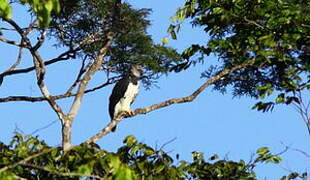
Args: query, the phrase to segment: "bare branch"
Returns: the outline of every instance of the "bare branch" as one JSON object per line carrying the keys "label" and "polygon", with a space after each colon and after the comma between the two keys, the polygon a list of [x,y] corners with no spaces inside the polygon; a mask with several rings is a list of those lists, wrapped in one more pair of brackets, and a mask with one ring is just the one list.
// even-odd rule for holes
{"label": "bare branch", "polygon": [[310,154],[306,152],[299,149],[293,148],[289,148],[292,150],[300,153],[304,155],[305,157],[310,158]]}
{"label": "bare branch", "polygon": [[34,46],[33,48],[35,52],[36,51],[41,47],[45,40],[46,31],[44,31],[42,32],[40,37],[38,37],[38,41],[37,42]]}
{"label": "bare branch", "polygon": [[42,127],[35,130],[28,135],[28,136],[32,136],[36,133],[47,128],[48,128],[58,121],[58,120],[59,119],[55,120],[48,124]]}
{"label": "bare branch", "polygon": [[159,150],[163,150],[164,148],[164,147],[173,142],[177,139],[175,136],[174,138],[164,143],[159,149]]}
{"label": "bare branch", "polygon": [[82,76],[86,71],[87,68],[85,68],[85,63],[87,56],[85,56],[82,62],[82,65],[76,79],[72,85],[68,88],[67,93],[73,92],[72,91],[77,85],[79,83]]}
{"label": "bare branch", "polygon": [[103,61],[103,57],[104,57],[112,41],[113,37],[113,33],[109,32],[107,35],[107,41],[104,46],[100,49],[99,53],[95,61],[89,68],[84,76],[81,80],[78,87],[77,94],[70,109],[68,114],[69,120],[65,122],[65,124],[63,132],[64,133],[66,138],[63,138],[64,144],[64,150],[70,148],[71,136],[71,132],[72,122],[74,118],[79,110],[84,94],[86,88],[88,83],[96,71],[100,68]]}
{"label": "bare branch", "polygon": [[54,100],[50,98],[50,95],[48,90],[44,83],[45,67],[44,61],[43,60],[38,53],[32,46],[30,41],[27,36],[27,35],[31,30],[31,24],[29,27],[26,31],[24,31],[20,28],[16,22],[11,19],[5,18],[3,18],[3,19],[15,28],[21,37],[22,38],[22,42],[25,42],[26,46],[30,51],[33,57],[33,62],[35,67],[37,80],[37,83],[43,95],[47,100],[51,106],[57,114],[62,121],[65,117],[65,114],[63,113],[61,109]]}
{"label": "bare branch", "polygon": [[5,39],[5,38],[0,36],[0,41],[1,41],[8,44],[15,45],[16,46],[23,47],[23,44],[21,43],[16,42],[16,41]]}
{"label": "bare branch", "polygon": [[63,133],[66,133],[66,138],[63,138],[64,150],[70,148],[71,136],[71,130],[72,122],[74,118],[79,110],[85,90],[86,87],[90,80],[93,76],[95,72],[99,70],[103,62],[104,57],[110,46],[114,37],[114,33],[115,24],[119,17],[120,13],[120,8],[121,0],[115,0],[114,9],[112,13],[113,15],[112,19],[112,23],[109,31],[106,36],[106,41],[99,51],[99,52],[93,64],[91,64],[86,73],[81,80],[78,87],[77,94],[70,109],[68,114],[69,118],[69,121],[67,121],[64,127],[67,129],[63,129]]}
{"label": "bare branch", "polygon": [[28,38],[26,37],[26,33],[16,22],[9,18],[1,17],[4,21],[8,23],[15,28],[15,29],[20,35],[23,41],[25,41],[26,44],[29,44],[30,42]]}
{"label": "bare branch", "polygon": [[[15,101],[36,102],[41,101],[46,101],[48,100],[44,97],[38,97],[20,96],[8,96],[10,97],[0,98],[0,103]],[[102,88],[108,85],[112,84],[116,82],[118,77],[114,77],[116,78],[112,78],[106,82],[100,85],[90,89],[87,90],[83,93],[86,94],[92,92],[93,92]],[[62,95],[50,96],[50,97],[55,100],[67,98],[72,97],[78,95],[75,93],[68,92],[70,93],[60,94]]]}
{"label": "bare branch", "polygon": [[[74,55],[71,55],[80,50],[79,48],[76,49],[71,49],[61,54],[57,57],[55,58],[44,62],[44,65],[49,65],[60,61],[67,60],[74,57]],[[36,68],[33,66],[31,67],[26,68],[22,69],[19,69],[11,71],[4,72],[2,75],[5,76],[17,74],[23,73],[27,73],[32,71]]]}
{"label": "bare branch", "polygon": [[63,124],[63,122],[66,118],[66,116],[59,105],[57,104],[55,100],[51,98],[49,91],[44,82],[45,70],[45,66],[42,59],[38,53],[32,49],[30,49],[31,53],[33,56],[33,61],[35,65],[36,76],[37,78],[37,83],[41,92],[43,95],[47,100],[50,105],[56,113]]}
{"label": "bare branch", "polygon": [[[53,98],[51,98],[50,94],[47,87],[44,82],[44,79],[46,70],[44,61],[41,57],[37,51],[37,49],[41,46],[41,42],[39,39],[39,41],[36,46],[37,47],[33,47],[30,40],[27,36],[32,30],[33,28],[32,23],[24,32],[16,23],[16,22],[11,19],[3,18],[3,19],[15,28],[21,37],[23,42],[25,42],[26,46],[26,48],[28,48],[30,52],[33,57],[33,62],[36,74],[37,82],[37,84],[42,94],[46,99],[49,104],[56,113],[63,125],[62,127],[63,127],[66,121],[67,117],[64,113],[61,108],[56,102]],[[44,33],[42,35],[44,38]]]}
{"label": "bare branch", "polygon": [[307,128],[308,132],[309,136],[310,134],[310,114],[309,110],[310,100],[306,103],[305,101],[304,103],[304,97],[303,99],[302,92],[300,91],[298,91],[293,94],[298,98],[299,103],[294,102],[292,103],[294,108],[300,115],[304,122]]}
{"label": "bare branch", "polygon": [[132,117],[137,115],[140,114],[145,114],[149,112],[153,111],[157,109],[172,105],[173,104],[190,102],[192,101],[202,92],[209,86],[211,85],[225,76],[235,71],[246,67],[252,65],[253,62],[249,63],[248,63],[235,66],[230,69],[226,69],[216,75],[212,77],[203,84],[195,91],[190,95],[185,97],[180,98],[176,98],[165,101],[161,103],[155,104],[145,108],[139,108],[127,113],[125,112],[121,113],[117,116],[104,128],[98,133],[92,137],[88,139],[85,143],[94,143],[102,137],[107,134],[124,118]]}
{"label": "bare branch", "polygon": [[11,31],[16,31],[16,29],[12,28],[8,28],[0,27],[0,30]]}
{"label": "bare branch", "polygon": [[12,71],[13,70],[20,64],[22,56],[23,50],[22,52],[23,48],[21,47],[20,46],[17,59],[15,63],[7,70],[4,72]]}
{"label": "bare branch", "polygon": [[115,117],[112,121],[111,120],[109,124],[108,122],[108,125],[95,135],[90,138],[86,141],[85,142],[85,143],[90,144],[94,143],[102,137],[107,134],[111,132],[114,127],[116,127],[117,124],[125,117],[125,113],[120,113],[119,115]]}
{"label": "bare branch", "polygon": [[285,149],[292,150],[300,153],[304,155],[305,157],[310,158],[310,154],[302,150],[295,148],[294,148],[289,145],[287,145],[282,142],[280,143],[285,146]]}

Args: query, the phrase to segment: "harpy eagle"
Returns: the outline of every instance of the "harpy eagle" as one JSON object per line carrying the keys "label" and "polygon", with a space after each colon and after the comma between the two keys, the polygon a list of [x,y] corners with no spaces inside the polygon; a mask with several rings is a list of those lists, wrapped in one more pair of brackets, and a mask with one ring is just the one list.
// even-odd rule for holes
{"label": "harpy eagle", "polygon": [[[138,93],[139,89],[139,79],[142,75],[142,67],[138,65],[134,65],[133,67],[132,65],[130,72],[124,75],[122,79],[117,82],[112,91],[112,93],[109,99],[109,113],[112,121],[114,117],[118,115],[121,112],[129,112],[130,110],[130,105],[132,104],[136,97]],[[112,132],[114,132],[116,128],[115,126],[112,130]]]}

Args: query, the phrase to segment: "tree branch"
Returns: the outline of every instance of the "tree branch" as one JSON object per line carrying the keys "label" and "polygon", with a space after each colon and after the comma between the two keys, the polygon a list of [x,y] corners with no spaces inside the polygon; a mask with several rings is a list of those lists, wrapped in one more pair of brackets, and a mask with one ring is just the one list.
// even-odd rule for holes
{"label": "tree branch", "polygon": [[95,61],[89,68],[86,73],[81,80],[78,87],[77,94],[69,111],[68,116],[68,121],[65,122],[65,125],[63,131],[64,135],[63,140],[63,146],[64,150],[66,150],[70,148],[71,144],[71,132],[72,122],[76,115],[79,110],[85,90],[86,87],[92,77],[96,71],[100,68],[103,61],[103,57],[104,57],[112,41],[113,37],[113,33],[109,32],[107,35],[107,41],[104,46],[100,49],[99,53]]}
{"label": "tree branch", "polygon": [[295,110],[299,113],[305,124],[307,128],[309,136],[310,134],[310,114],[309,110],[310,104],[310,99],[307,104],[304,101],[304,99],[301,91],[298,91],[293,94],[296,96],[297,96],[299,102],[298,103],[293,102],[293,107],[295,107]]}
{"label": "tree branch", "polygon": [[209,86],[211,85],[225,76],[235,71],[246,67],[251,65],[255,62],[254,61],[250,63],[247,63],[235,66],[230,69],[226,69],[222,71],[216,75],[212,77],[203,84],[195,91],[191,94],[191,95],[180,98],[176,98],[165,101],[161,103],[155,104],[145,108],[139,108],[134,110],[129,113],[125,113],[125,112],[121,113],[117,116],[104,128],[98,133],[90,138],[86,141],[84,142],[89,144],[94,143],[102,137],[107,134],[124,118],[132,117],[137,115],[140,114],[145,114],[154,110],[169,106],[173,104],[190,102],[192,101],[202,92]]}
{"label": "tree branch", "polygon": [[[13,70],[20,64],[22,56],[23,50],[22,52],[23,48],[21,46],[19,49],[18,56],[15,63],[5,71],[3,71],[5,72],[0,74],[0,75],[3,79],[3,75],[1,74],[5,74],[3,73],[11,71]],[[21,42],[22,44],[22,41]]]}
{"label": "tree branch", "polygon": [[64,139],[63,137],[64,150],[69,149],[71,145],[70,146],[71,138],[71,130],[72,122],[74,118],[79,110],[84,94],[85,89],[90,80],[93,76],[95,72],[99,70],[103,62],[104,57],[110,46],[114,37],[114,33],[113,33],[116,27],[115,25],[118,19],[119,19],[120,11],[121,0],[115,0],[114,7],[112,14],[112,20],[110,29],[106,36],[106,41],[102,47],[101,47],[97,56],[93,64],[91,64],[87,71],[81,80],[78,87],[77,94],[69,111],[68,115],[69,119],[66,123],[64,127],[63,132],[66,135]]}
{"label": "tree branch", "polygon": [[[76,49],[71,49],[59,55],[58,57],[44,62],[44,65],[49,65],[60,61],[67,60],[74,57],[75,56],[71,54],[74,53],[78,51],[79,50],[81,50],[78,48]],[[17,74],[23,73],[27,73],[32,71],[36,68],[34,66],[26,68],[14,70],[5,72],[1,74],[3,77],[5,76]]]}
{"label": "tree branch", "polygon": [[[15,101],[35,102],[41,101],[45,101],[47,100],[46,98],[42,96],[43,97],[38,97],[20,96],[8,96],[10,97],[0,98],[0,103]],[[87,90],[83,93],[86,94],[95,91],[104,87],[111,84],[115,83],[117,80],[117,78],[111,78],[106,82],[100,85],[90,89]],[[77,95],[78,94],[74,93],[68,92],[70,93],[60,94],[62,95],[50,96],[50,97],[55,100],[59,100],[60,99],[72,97]]]}
{"label": "tree branch", "polygon": [[45,74],[46,70],[44,61],[41,57],[37,51],[38,49],[42,44],[44,40],[44,31],[41,35],[41,40],[37,43],[35,47],[33,47],[30,40],[27,36],[32,29],[32,25],[31,25],[24,31],[20,28],[16,22],[11,19],[4,18],[4,20],[14,27],[17,31],[21,37],[23,42],[25,42],[26,47],[30,52],[33,58],[34,69],[35,69],[36,74],[37,84],[42,94],[51,107],[56,113],[58,117],[61,121],[63,129],[66,124],[68,117],[62,110],[61,108],[51,96],[47,87],[44,82]]}
{"label": "tree branch", "polygon": [[1,41],[8,44],[14,45],[19,47],[23,47],[23,44],[21,43],[19,43],[15,41],[6,39],[0,36],[0,41]]}
{"label": "tree branch", "polygon": [[86,71],[87,67],[85,69],[85,63],[87,56],[85,56],[82,62],[82,64],[79,72],[76,78],[76,79],[70,87],[68,88],[67,93],[73,92],[72,91],[77,85],[79,83],[82,76]]}
{"label": "tree branch", "polygon": [[[52,99],[49,92],[44,82],[45,72],[46,71],[43,59],[40,56],[35,50],[31,48],[30,51],[33,57],[33,62],[35,66],[36,75],[37,79],[37,83],[41,92],[57,115],[62,122],[66,119],[66,116],[59,105],[56,102],[53,98]],[[30,43],[29,45],[31,45]]]}

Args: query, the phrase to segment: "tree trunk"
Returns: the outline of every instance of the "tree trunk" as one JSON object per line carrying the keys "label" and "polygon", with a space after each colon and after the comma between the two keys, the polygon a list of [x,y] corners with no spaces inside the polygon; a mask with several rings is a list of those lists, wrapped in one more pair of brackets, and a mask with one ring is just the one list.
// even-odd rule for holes
{"label": "tree trunk", "polygon": [[68,150],[69,148],[70,150],[71,144],[71,134],[72,124],[70,119],[67,119],[63,121],[62,128],[62,146],[64,151]]}

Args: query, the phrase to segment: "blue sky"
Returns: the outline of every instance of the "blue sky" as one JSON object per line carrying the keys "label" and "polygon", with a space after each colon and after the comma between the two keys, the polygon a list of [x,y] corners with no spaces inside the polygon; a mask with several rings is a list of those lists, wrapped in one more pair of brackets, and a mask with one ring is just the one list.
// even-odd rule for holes
{"label": "blue sky", "polygon": [[[205,91],[192,103],[174,105],[148,113],[124,120],[119,125],[116,133],[109,134],[98,141],[103,149],[114,151],[122,145],[122,140],[128,135],[135,135],[137,139],[154,147],[160,147],[165,143],[175,138],[177,138],[163,148],[172,155],[180,154],[180,159],[190,160],[192,151],[203,152],[206,157],[216,154],[234,160],[245,159],[247,162],[259,147],[267,146],[275,153],[281,152],[285,147],[283,143],[310,153],[310,145],[309,136],[302,120],[291,106],[277,106],[272,113],[261,113],[250,109],[256,101],[247,97],[233,98],[230,93],[223,95],[209,88]],[[23,102],[0,103],[0,110],[2,114],[0,130],[0,141],[8,142],[12,135],[17,126],[25,135],[58,119],[56,114],[51,110],[46,102],[33,103]],[[172,98],[185,96],[190,94],[206,80],[200,78],[200,73],[207,69],[208,62],[216,61],[216,57],[207,57],[205,64],[198,65],[184,72],[160,77],[158,84],[159,88],[153,88],[149,90],[142,89],[132,108],[145,107]],[[107,103],[112,86],[93,92],[84,97],[82,106],[73,126],[73,143],[78,144],[95,134],[109,122]],[[167,35],[166,29],[170,23],[169,17],[173,15],[176,9],[182,5],[183,1],[175,0],[166,1],[162,0],[155,1],[147,0],[142,1],[130,0],[133,6],[139,8],[152,8],[153,12],[150,17],[152,23],[149,32],[157,43]],[[262,165],[257,171],[258,179],[278,179],[283,175],[290,173],[285,169],[301,172],[306,171],[310,172],[310,159],[295,151],[290,150],[282,155],[284,161],[279,165]],[[5,79],[0,89],[0,97],[5,97],[11,95],[22,95],[35,96],[40,95],[34,79],[34,72],[23,75],[11,76]],[[72,72],[76,72],[79,64],[78,62],[63,63],[49,66],[46,81],[52,94],[62,93],[64,89],[75,77],[71,76]],[[185,23],[177,41],[170,41],[169,45],[181,51],[192,43],[204,43],[207,39],[206,35],[200,30]],[[56,145],[60,143],[60,123],[56,122],[48,128],[38,132],[39,138],[51,145]],[[1,44],[0,73],[16,58],[17,49]],[[49,46],[44,46],[41,51],[42,56],[46,59],[54,56],[62,50]],[[13,17],[23,24],[30,21],[26,15],[23,8],[19,8],[13,12]],[[98,84],[105,78],[104,72],[98,72],[88,87]],[[27,67],[32,64],[29,54],[25,52],[21,67]],[[66,111],[72,99],[58,101]],[[12,39],[17,38],[9,34]]]}

